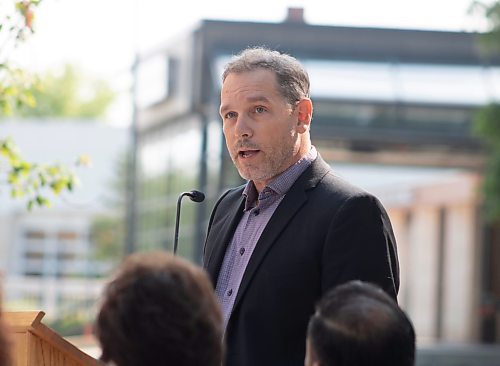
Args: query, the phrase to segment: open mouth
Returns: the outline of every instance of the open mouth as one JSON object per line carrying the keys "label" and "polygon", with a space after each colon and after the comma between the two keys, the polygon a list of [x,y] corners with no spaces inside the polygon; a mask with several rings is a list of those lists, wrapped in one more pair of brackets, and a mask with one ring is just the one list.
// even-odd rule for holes
{"label": "open mouth", "polygon": [[248,158],[253,156],[259,152],[259,150],[241,150],[238,152],[238,156],[242,158]]}

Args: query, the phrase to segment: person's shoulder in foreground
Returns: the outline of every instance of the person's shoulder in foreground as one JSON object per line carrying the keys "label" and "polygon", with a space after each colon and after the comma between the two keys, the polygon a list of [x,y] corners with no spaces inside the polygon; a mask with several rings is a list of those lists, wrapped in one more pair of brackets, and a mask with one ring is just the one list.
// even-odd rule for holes
{"label": "person's shoulder in foreground", "polygon": [[223,357],[223,349],[221,341],[223,331],[221,313],[211,285],[204,271],[191,263],[163,252],[151,252],[147,253],[137,253],[127,257],[105,289],[101,307],[96,322],[96,334],[102,349],[101,360],[119,366],[161,365],[194,366],[202,365],[211,366],[221,366]]}
{"label": "person's shoulder in foreground", "polygon": [[395,366],[413,366],[415,357],[415,334],[413,326],[410,320],[403,310],[383,291],[379,287],[369,283],[358,281],[350,281],[331,290],[317,303],[316,312],[309,321],[307,340],[306,366],[370,366],[374,365]]}

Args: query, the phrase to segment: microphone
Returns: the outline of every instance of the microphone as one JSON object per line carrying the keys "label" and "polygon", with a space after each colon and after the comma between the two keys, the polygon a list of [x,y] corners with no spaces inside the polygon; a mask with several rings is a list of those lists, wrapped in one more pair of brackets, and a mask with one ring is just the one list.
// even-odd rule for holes
{"label": "microphone", "polygon": [[205,197],[204,193],[201,192],[196,190],[193,190],[189,192],[185,192],[182,194],[189,196],[191,200],[198,203],[204,201]]}
{"label": "microphone", "polygon": [[181,193],[178,198],[177,204],[176,217],[175,227],[174,240],[174,247],[173,251],[174,255],[176,255],[178,244],[179,227],[180,215],[181,201],[184,196],[188,196],[189,197],[191,201],[199,203],[200,202],[204,201],[205,197],[204,193],[201,192],[196,190],[191,190],[193,191],[185,192]]}

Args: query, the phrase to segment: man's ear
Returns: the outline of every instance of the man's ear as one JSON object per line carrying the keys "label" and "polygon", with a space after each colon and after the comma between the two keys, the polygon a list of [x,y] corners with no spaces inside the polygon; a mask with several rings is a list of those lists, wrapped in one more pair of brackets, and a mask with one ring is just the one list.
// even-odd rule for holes
{"label": "man's ear", "polygon": [[303,98],[298,102],[296,107],[297,111],[297,132],[304,133],[309,130],[310,125],[312,118],[313,108],[312,101],[308,98]]}

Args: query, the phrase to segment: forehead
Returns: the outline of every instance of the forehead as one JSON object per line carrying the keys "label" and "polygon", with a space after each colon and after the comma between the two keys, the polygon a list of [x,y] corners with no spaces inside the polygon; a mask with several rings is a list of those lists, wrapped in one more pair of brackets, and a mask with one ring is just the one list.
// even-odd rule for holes
{"label": "forehead", "polygon": [[230,73],[226,78],[223,83],[221,91],[221,100],[222,104],[225,100],[244,99],[242,100],[253,99],[263,96],[266,98],[273,98],[281,97],[278,86],[276,75],[273,71],[265,69],[257,69],[257,70],[234,73]]}

